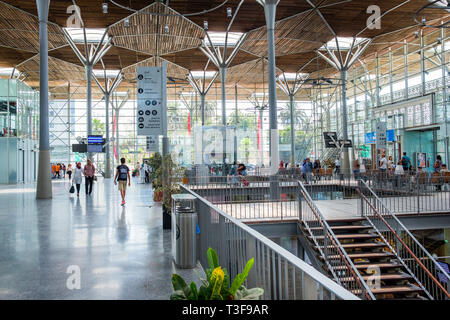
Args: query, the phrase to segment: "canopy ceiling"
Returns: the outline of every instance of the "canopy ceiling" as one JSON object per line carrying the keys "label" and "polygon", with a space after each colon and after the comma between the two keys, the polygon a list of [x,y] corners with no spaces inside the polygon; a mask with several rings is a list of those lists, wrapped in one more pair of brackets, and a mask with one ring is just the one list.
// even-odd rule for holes
{"label": "canopy ceiling", "polygon": [[[134,75],[136,66],[158,65],[163,60],[168,61],[168,75],[184,84],[190,70],[218,70],[200,49],[205,33],[203,26],[204,21],[208,21],[209,31],[226,31],[232,18],[227,17],[227,7],[233,8],[233,15],[241,0],[230,0],[218,9],[207,13],[185,17],[179,16],[204,11],[219,6],[225,0],[178,0],[162,1],[140,0],[115,0],[115,2],[139,11],[135,13],[121,8],[106,0],[51,0],[49,14],[49,76],[50,88],[59,88],[69,82],[84,85],[84,68],[65,38],[61,28],[67,26],[68,13],[67,8],[75,3],[80,7],[81,16],[86,28],[109,28],[108,34],[112,39],[113,48],[101,59],[106,69],[122,69],[125,78],[119,89],[123,91],[135,85]],[[299,71],[330,77],[334,77],[336,72],[328,63],[317,55],[316,50],[333,38],[333,32],[339,36],[352,37],[356,35],[374,39],[361,59],[369,62],[375,52],[384,52],[387,48],[397,46],[405,39],[411,39],[418,27],[413,18],[415,12],[428,2],[424,0],[372,0],[369,5],[378,5],[384,15],[381,20],[381,29],[366,29],[368,0],[320,0],[310,1],[320,12],[316,11],[306,0],[280,0],[277,9],[275,36],[277,73]],[[35,1],[23,0],[0,0],[0,67],[14,67],[23,74],[26,82],[37,89],[39,84],[39,28]],[[263,88],[267,78],[265,59],[267,55],[267,36],[263,7],[254,0],[244,0],[229,31],[249,33],[230,66],[227,85],[251,88]],[[427,19],[437,24],[448,19],[448,13],[444,10],[429,10],[423,12]],[[102,11],[102,2],[108,2],[108,14]],[[103,64],[99,63],[93,69],[101,69]],[[431,32],[433,28],[424,28],[424,32]],[[124,22],[128,16],[128,27]],[[85,52],[81,44],[80,51]]]}

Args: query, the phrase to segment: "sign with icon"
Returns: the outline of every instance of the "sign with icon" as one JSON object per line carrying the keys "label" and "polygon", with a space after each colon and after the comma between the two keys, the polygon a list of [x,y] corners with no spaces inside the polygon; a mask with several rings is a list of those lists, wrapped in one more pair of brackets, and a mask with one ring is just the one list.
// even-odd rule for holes
{"label": "sign with icon", "polygon": [[146,150],[149,152],[159,152],[159,138],[156,136],[147,136],[146,139]]}
{"label": "sign with icon", "polygon": [[165,82],[163,78],[162,67],[138,67],[137,70],[137,127],[137,135],[150,136],[158,136],[163,134],[162,119],[163,90],[162,86]]}

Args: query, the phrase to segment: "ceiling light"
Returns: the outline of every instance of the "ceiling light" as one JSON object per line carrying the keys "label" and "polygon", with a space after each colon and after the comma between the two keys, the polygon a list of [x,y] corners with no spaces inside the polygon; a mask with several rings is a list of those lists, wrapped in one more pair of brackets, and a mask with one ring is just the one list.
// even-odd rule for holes
{"label": "ceiling light", "polygon": [[422,23],[425,24],[426,23],[426,19],[424,18],[422,18]]}
{"label": "ceiling light", "polygon": [[229,7],[227,9],[227,17],[230,17],[228,18],[232,17],[232,9],[233,8]]}
{"label": "ceiling light", "polygon": [[129,18],[127,17],[124,22],[125,26],[125,27],[129,27]]}
{"label": "ceiling light", "polygon": [[208,21],[204,21],[204,30],[207,31],[208,29]]}
{"label": "ceiling light", "polygon": [[169,26],[167,25],[165,25],[165,33],[168,34],[169,32]]}
{"label": "ceiling light", "polygon": [[104,2],[102,5],[103,11],[104,14],[108,13],[108,3]]}
{"label": "ceiling light", "polygon": [[419,32],[417,31],[414,32],[415,38],[418,38],[419,36]]}

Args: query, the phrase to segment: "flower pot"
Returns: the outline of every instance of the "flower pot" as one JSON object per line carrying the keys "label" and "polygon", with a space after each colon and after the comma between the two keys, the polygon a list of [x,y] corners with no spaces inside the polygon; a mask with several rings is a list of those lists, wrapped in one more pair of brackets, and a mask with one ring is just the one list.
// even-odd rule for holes
{"label": "flower pot", "polygon": [[182,178],[182,183],[184,184],[188,184],[189,180],[189,179],[185,177],[186,178]]}
{"label": "flower pot", "polygon": [[164,205],[163,206],[162,214],[163,218],[163,229],[168,230],[166,229],[171,229],[171,215],[168,211]]}
{"label": "flower pot", "polygon": [[163,197],[163,192],[161,191],[154,191],[153,198],[154,202],[161,202]]}

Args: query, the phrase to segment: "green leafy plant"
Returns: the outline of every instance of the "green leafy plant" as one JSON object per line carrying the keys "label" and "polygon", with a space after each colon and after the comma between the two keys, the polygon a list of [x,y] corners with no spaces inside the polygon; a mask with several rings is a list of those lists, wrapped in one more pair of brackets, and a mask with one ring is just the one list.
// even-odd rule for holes
{"label": "green leafy plant", "polygon": [[170,297],[171,300],[257,300],[265,291],[261,288],[256,288],[248,289],[243,285],[254,263],[254,258],[250,259],[246,264],[242,273],[238,274],[232,282],[230,287],[230,279],[227,270],[219,265],[219,260],[216,251],[209,247],[207,254],[209,268],[205,269],[206,279],[200,278],[202,284],[198,290],[195,281],[188,286],[184,279],[177,274],[172,274],[172,284],[174,292]]}

